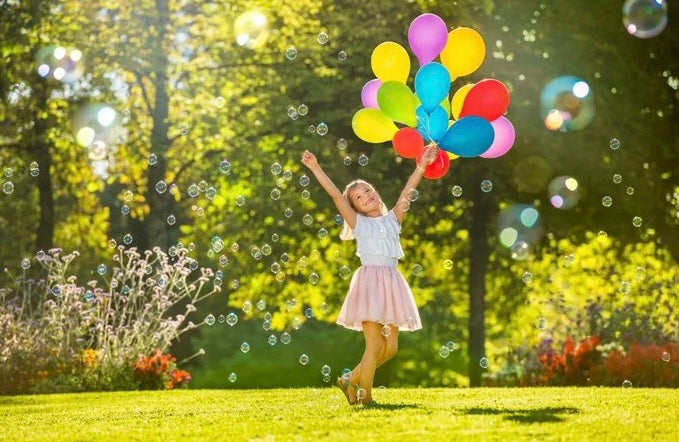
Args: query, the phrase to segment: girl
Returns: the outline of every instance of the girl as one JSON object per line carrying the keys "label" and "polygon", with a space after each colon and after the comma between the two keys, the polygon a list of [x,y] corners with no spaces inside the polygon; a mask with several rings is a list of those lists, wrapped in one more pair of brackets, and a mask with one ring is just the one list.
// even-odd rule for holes
{"label": "girl", "polygon": [[332,199],[344,222],[344,228],[340,237],[344,240],[356,238],[357,252],[362,264],[353,275],[349,290],[336,322],[348,329],[362,331],[365,339],[365,350],[359,364],[349,373],[337,379],[337,385],[341,388],[350,404],[362,403],[366,404],[372,402],[372,384],[376,368],[395,355],[397,350],[399,330],[410,331],[421,329],[421,320],[410,287],[396,267],[399,258],[404,256],[399,240],[400,226],[409,205],[408,194],[418,186],[425,168],[437,157],[437,147],[432,145],[426,149],[392,210],[388,211],[373,186],[362,180],[351,181],[342,194],[319,165],[315,156],[307,150],[303,153],[302,163],[310,169],[320,184]]}

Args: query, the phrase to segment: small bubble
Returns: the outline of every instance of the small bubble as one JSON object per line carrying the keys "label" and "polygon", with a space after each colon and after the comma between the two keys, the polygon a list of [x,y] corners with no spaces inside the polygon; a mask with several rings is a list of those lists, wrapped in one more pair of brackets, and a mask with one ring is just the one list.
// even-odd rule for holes
{"label": "small bubble", "polygon": [[632,382],[629,380],[624,380],[622,384],[622,387],[625,388],[632,388],[633,386]]}
{"label": "small bubble", "polygon": [[612,197],[608,196],[604,196],[602,199],[602,205],[605,207],[609,207],[612,205],[613,201]]}
{"label": "small bubble", "polygon": [[127,245],[131,244],[133,240],[133,238],[131,234],[125,234],[123,238],[123,243]]}
{"label": "small bubble", "polygon": [[482,357],[479,362],[480,367],[484,369],[486,369],[488,366],[488,361],[486,357]]}
{"label": "small bubble", "polygon": [[463,191],[462,187],[458,185],[456,185],[452,187],[451,192],[454,197],[459,197],[462,195],[462,191]]}
{"label": "small bubble", "polygon": [[97,273],[100,275],[104,275],[107,271],[107,266],[104,264],[99,264],[97,268]]}
{"label": "small bubble", "polygon": [[171,214],[170,216],[169,214],[166,220],[166,221],[168,225],[174,225],[176,221],[176,220],[175,216]]}
{"label": "small bubble", "polygon": [[620,283],[619,290],[622,294],[628,294],[630,291],[630,283],[627,281],[623,281]]}
{"label": "small bubble", "polygon": [[620,184],[622,181],[622,177],[621,175],[616,173],[616,174],[613,175],[613,182],[616,184]]}
{"label": "small bubble", "polygon": [[23,258],[21,262],[21,268],[25,270],[27,270],[31,265],[30,260],[27,258]]}
{"label": "small bubble", "polygon": [[671,356],[669,352],[664,351],[661,356],[661,360],[664,362],[669,362],[671,358]]}
{"label": "small bubble", "polygon": [[492,181],[488,180],[483,180],[480,185],[481,189],[484,193],[487,193],[491,191],[493,187],[493,185]]}
{"label": "small bubble", "polygon": [[249,313],[251,310],[252,312],[252,303],[249,301],[245,301],[242,306],[242,309],[244,313]]}
{"label": "small bubble", "polygon": [[305,214],[302,219],[303,223],[308,226],[312,224],[313,222],[313,217],[309,214]]}
{"label": "small bubble", "polygon": [[280,198],[281,194],[280,190],[276,188],[275,188],[271,190],[270,195],[271,199],[273,200],[277,200]]}
{"label": "small bubble", "polygon": [[14,189],[14,184],[10,181],[8,181],[4,183],[2,187],[3,192],[8,195],[13,193]]}
{"label": "small bubble", "polygon": [[309,282],[314,285],[318,283],[319,281],[319,276],[317,273],[313,272],[309,275]]}
{"label": "small bubble", "polygon": [[199,193],[199,186],[196,184],[194,183],[190,185],[189,186],[187,190],[188,195],[195,198]]}
{"label": "small bubble", "polygon": [[422,274],[423,272],[423,267],[419,264],[415,264],[412,268],[412,273],[414,276],[418,276]]}
{"label": "small bubble", "polygon": [[316,133],[321,136],[325,136],[328,132],[328,127],[326,123],[322,122],[316,126]]}
{"label": "small bubble", "polygon": [[361,166],[367,166],[369,162],[369,158],[367,155],[363,154],[361,154],[358,158],[358,164]]}
{"label": "small bubble", "polygon": [[245,197],[242,195],[237,195],[235,202],[237,206],[242,207],[245,203]]}
{"label": "small bubble", "polygon": [[337,55],[338,60],[343,62],[347,60],[348,56],[347,52],[343,50],[340,50]]}
{"label": "small bubble", "polygon": [[635,270],[635,278],[638,280],[644,280],[646,276],[646,270],[644,267],[638,266],[637,266]]}
{"label": "small bubble", "polygon": [[345,156],[343,160],[343,164],[346,166],[348,166],[350,165],[352,161],[350,157],[349,156]]}
{"label": "small bubble", "polygon": [[633,226],[638,228],[639,227],[642,225],[642,218],[638,216],[635,216],[632,221]]}
{"label": "small bubble", "polygon": [[279,175],[282,171],[282,166],[278,163],[276,162],[272,164],[270,169],[272,174],[275,175]]}
{"label": "small bubble", "polygon": [[234,383],[237,379],[237,375],[233,372],[228,375],[228,380],[232,383]]}
{"label": "small bubble", "polygon": [[612,138],[609,142],[609,145],[610,149],[615,150],[619,149],[621,145],[620,141],[616,138]]}
{"label": "small bubble", "polygon": [[309,110],[307,105],[303,104],[300,104],[297,109],[298,114],[302,116],[303,116],[307,115],[308,111]]}
{"label": "small bubble", "polygon": [[441,346],[439,350],[439,356],[442,358],[446,358],[448,357],[450,353],[450,349],[447,346],[443,345],[445,346]]}
{"label": "small bubble", "polygon": [[407,196],[408,200],[412,202],[416,201],[419,197],[419,192],[415,189],[410,189],[408,192]]}
{"label": "small bubble", "polygon": [[248,353],[250,350],[250,346],[247,342],[243,342],[240,347],[241,352],[244,353]]}
{"label": "small bubble", "polygon": [[627,195],[631,195],[630,196],[634,194],[634,188],[632,186],[628,186],[630,187],[627,187],[626,191]]}
{"label": "small bubble", "polygon": [[149,155],[147,160],[148,162],[148,164],[152,166],[157,164],[158,159],[156,154],[152,153],[150,154]]}
{"label": "small bubble", "polygon": [[390,336],[392,331],[391,329],[392,328],[387,325],[383,325],[382,329],[381,330],[381,334],[385,337],[386,337]]}
{"label": "small bubble", "polygon": [[319,44],[324,45],[328,43],[329,42],[329,38],[328,34],[324,32],[320,32],[317,37],[317,40]]}
{"label": "small bubble", "polygon": [[215,317],[213,314],[209,314],[205,317],[204,322],[210,326],[214,325],[215,321]]}
{"label": "small bubble", "polygon": [[545,318],[541,317],[537,319],[536,326],[537,329],[543,331],[546,329],[547,325],[547,321]]}
{"label": "small bubble", "polygon": [[227,160],[222,160],[219,164],[218,169],[219,167],[219,171],[223,174],[229,174],[231,170],[231,163]]}
{"label": "small bubble", "polygon": [[289,333],[285,332],[281,334],[280,341],[285,345],[289,344],[291,341],[291,336]]}
{"label": "small bubble", "polygon": [[318,237],[321,239],[323,239],[327,237],[328,236],[328,232],[326,228],[320,228],[318,232]]}
{"label": "small bubble", "polygon": [[306,175],[302,175],[299,179],[299,184],[303,187],[305,187],[309,185],[310,181],[309,177]]}
{"label": "small bubble", "polygon": [[238,318],[236,314],[232,312],[230,312],[226,317],[226,321],[229,326],[233,326],[238,322]]}
{"label": "small bubble", "polygon": [[346,140],[342,138],[340,138],[339,140],[338,138],[337,145],[336,143],[338,149],[341,150],[342,150],[346,149],[348,144]]}

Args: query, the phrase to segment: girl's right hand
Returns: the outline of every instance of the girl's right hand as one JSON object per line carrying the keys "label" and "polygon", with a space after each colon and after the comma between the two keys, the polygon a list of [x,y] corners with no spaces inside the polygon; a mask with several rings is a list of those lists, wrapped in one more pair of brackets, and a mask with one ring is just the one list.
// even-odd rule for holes
{"label": "girl's right hand", "polygon": [[301,160],[304,165],[310,169],[312,169],[319,166],[316,158],[314,154],[307,150],[305,150],[302,156]]}

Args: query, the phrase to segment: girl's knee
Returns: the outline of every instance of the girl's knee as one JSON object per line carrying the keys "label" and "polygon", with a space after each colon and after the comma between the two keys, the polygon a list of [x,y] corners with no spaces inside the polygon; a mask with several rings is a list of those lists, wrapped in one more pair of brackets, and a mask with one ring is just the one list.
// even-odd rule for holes
{"label": "girl's knee", "polygon": [[387,342],[384,349],[386,359],[389,359],[395,356],[397,352],[398,348],[398,343],[397,341],[393,341],[391,342]]}

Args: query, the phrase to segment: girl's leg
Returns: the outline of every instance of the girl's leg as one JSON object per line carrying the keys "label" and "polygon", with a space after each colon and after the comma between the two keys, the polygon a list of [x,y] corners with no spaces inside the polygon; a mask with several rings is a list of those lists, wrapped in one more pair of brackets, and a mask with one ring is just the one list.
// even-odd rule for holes
{"label": "girl's leg", "polygon": [[365,349],[360,364],[361,366],[360,373],[358,373],[358,385],[366,392],[363,398],[357,393],[357,400],[363,403],[367,403],[372,399],[371,392],[374,375],[378,362],[378,358],[385,346],[385,342],[381,333],[382,325],[378,323],[366,321],[362,323],[362,327],[365,340]]}
{"label": "girl's leg", "polygon": [[[398,335],[399,331],[397,327],[393,325],[389,325],[391,332],[387,337],[382,336],[384,344],[383,348],[378,357],[377,368],[390,359],[395,356],[398,348]],[[359,381],[361,364],[360,361],[350,374],[350,382],[355,383]]]}

